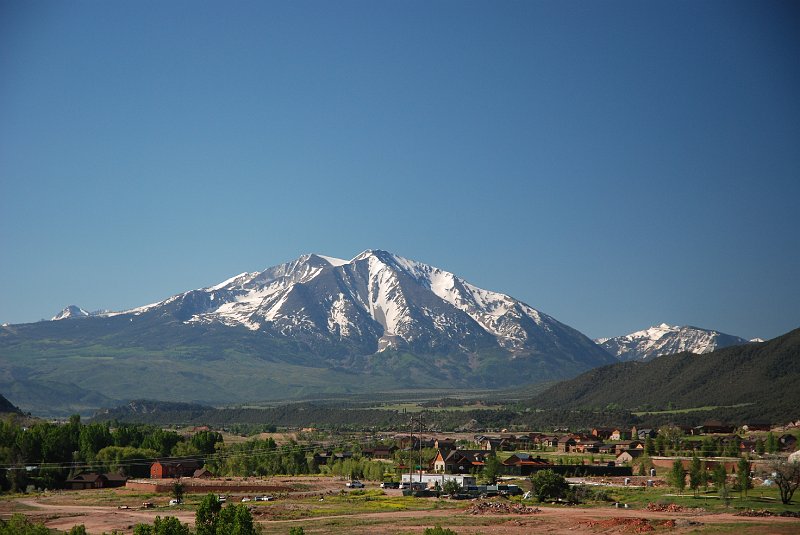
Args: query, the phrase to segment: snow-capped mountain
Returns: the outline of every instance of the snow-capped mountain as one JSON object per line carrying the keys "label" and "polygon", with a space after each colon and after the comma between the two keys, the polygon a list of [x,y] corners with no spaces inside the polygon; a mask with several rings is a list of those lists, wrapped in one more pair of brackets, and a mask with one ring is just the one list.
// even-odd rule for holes
{"label": "snow-capped mountain", "polygon": [[17,392],[15,400],[45,410],[54,403],[68,411],[107,399],[136,398],[223,404],[294,398],[302,396],[419,388],[432,389],[501,388],[571,377],[592,368],[616,362],[615,358],[578,331],[508,295],[478,288],[452,273],[384,251],[367,250],[349,261],[313,254],[259,272],[243,273],[214,285],[176,295],[156,303],[120,312],[87,313],[76,308],[58,320],[0,327],[0,390]]}
{"label": "snow-capped mountain", "polygon": [[320,255],[310,254],[261,272],[243,273],[213,286],[180,294],[161,302],[108,316],[127,314],[136,316],[169,315],[187,324],[215,324],[238,326],[272,335],[313,342],[345,342],[366,354],[376,353],[388,348],[471,353],[483,348],[495,347],[519,355],[532,352],[557,356],[565,353],[579,360],[585,358],[594,365],[611,362],[607,355],[579,332],[507,295],[481,289],[446,271],[380,250],[367,250],[349,261]]}
{"label": "snow-capped mountain", "polygon": [[75,305],[69,305],[52,318],[51,321],[56,321],[65,319],[70,318],[79,318],[88,317],[92,314]]}
{"label": "snow-capped mountain", "polygon": [[689,326],[672,326],[663,324],[622,336],[611,338],[603,338],[594,340],[611,354],[624,361],[637,360],[649,360],[659,356],[684,352],[704,354],[724,347],[748,343],[748,340],[716,331]]}

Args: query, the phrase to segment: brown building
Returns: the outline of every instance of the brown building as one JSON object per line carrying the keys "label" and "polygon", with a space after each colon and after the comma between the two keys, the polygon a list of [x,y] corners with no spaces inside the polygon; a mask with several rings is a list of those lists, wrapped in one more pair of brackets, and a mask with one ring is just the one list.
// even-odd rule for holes
{"label": "brown building", "polygon": [[190,459],[177,459],[173,460],[156,461],[152,464],[150,470],[150,479],[160,479],[186,477],[191,477],[195,471],[201,468],[201,464],[196,460]]}
{"label": "brown building", "polygon": [[112,473],[102,474],[91,472],[84,472],[76,475],[71,479],[66,480],[67,489],[78,490],[118,487],[124,486],[128,478],[120,474],[116,474]]}
{"label": "brown building", "polygon": [[515,453],[502,462],[508,474],[523,476],[531,475],[535,470],[543,467],[552,466],[549,462],[537,456],[536,458],[526,453]]}

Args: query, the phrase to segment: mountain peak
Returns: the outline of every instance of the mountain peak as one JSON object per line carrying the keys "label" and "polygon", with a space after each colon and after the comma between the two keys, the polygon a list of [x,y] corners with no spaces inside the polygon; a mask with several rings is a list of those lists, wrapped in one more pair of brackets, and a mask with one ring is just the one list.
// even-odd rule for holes
{"label": "mountain peak", "polygon": [[54,321],[72,318],[87,317],[91,315],[90,313],[75,305],[69,305],[61,311],[50,320]]}
{"label": "mountain peak", "polygon": [[699,354],[707,353],[723,347],[747,343],[745,339],[711,330],[690,326],[671,326],[665,323],[622,336],[594,340],[610,353],[621,360],[644,360],[663,355],[684,352]]}
{"label": "mountain peak", "polygon": [[244,273],[220,284],[174,296],[160,303],[127,311],[120,314],[171,316],[186,324],[220,324],[228,326],[243,326],[250,330],[312,343],[335,343],[360,348],[364,355],[375,354],[391,347],[432,352],[470,354],[481,348],[520,354],[559,354],[576,352],[600,364],[608,363],[610,357],[580,333],[508,295],[478,288],[447,271],[379,249],[367,249],[349,261],[316,254],[308,254],[257,273]]}
{"label": "mountain peak", "polygon": [[366,259],[370,257],[374,257],[385,262],[390,261],[400,257],[388,251],[379,249],[368,249],[363,251],[351,260],[351,262],[354,262]]}

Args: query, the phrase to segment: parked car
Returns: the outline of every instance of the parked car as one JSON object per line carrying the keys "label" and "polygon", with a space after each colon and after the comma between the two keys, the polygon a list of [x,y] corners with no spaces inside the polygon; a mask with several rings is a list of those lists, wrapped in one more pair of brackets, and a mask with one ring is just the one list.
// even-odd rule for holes
{"label": "parked car", "polygon": [[143,502],[142,505],[143,508],[152,508],[154,507],[154,503],[152,502]]}
{"label": "parked car", "polygon": [[226,497],[222,495],[219,495],[218,497],[218,501],[221,503],[225,503],[226,501]]}
{"label": "parked car", "polygon": [[255,501],[273,501],[275,498],[273,496],[269,496],[266,495],[262,496],[257,496],[255,497]]}
{"label": "parked car", "polygon": [[242,497],[241,502],[250,502],[252,498],[244,496],[246,497]]}
{"label": "parked car", "polygon": [[174,506],[179,505],[183,503],[182,500],[176,499],[172,499],[168,502],[170,506]]}
{"label": "parked car", "polygon": [[346,487],[351,488],[364,488],[365,486],[364,484],[357,480],[353,480],[346,483]]}

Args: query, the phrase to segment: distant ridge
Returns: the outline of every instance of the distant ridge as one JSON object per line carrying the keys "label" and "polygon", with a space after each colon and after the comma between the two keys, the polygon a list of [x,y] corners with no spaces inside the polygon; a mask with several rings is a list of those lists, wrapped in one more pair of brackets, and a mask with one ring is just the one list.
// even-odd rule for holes
{"label": "distant ridge", "polygon": [[547,408],[600,408],[614,405],[627,409],[665,409],[670,405],[676,408],[754,404],[767,412],[778,406],[791,406],[796,413],[796,399],[797,387],[800,383],[800,328],[767,342],[742,345],[719,349],[702,357],[686,352],[662,357],[646,362],[636,361],[624,362],[591,370],[571,379],[556,384],[530,401],[532,406]]}
{"label": "distant ridge", "polygon": [[617,337],[596,339],[595,342],[622,361],[639,360],[647,360],[664,355],[686,352],[698,354],[705,354],[720,348],[748,343],[746,339],[722,333],[718,331],[689,326],[673,326],[664,323],[644,330]]}

